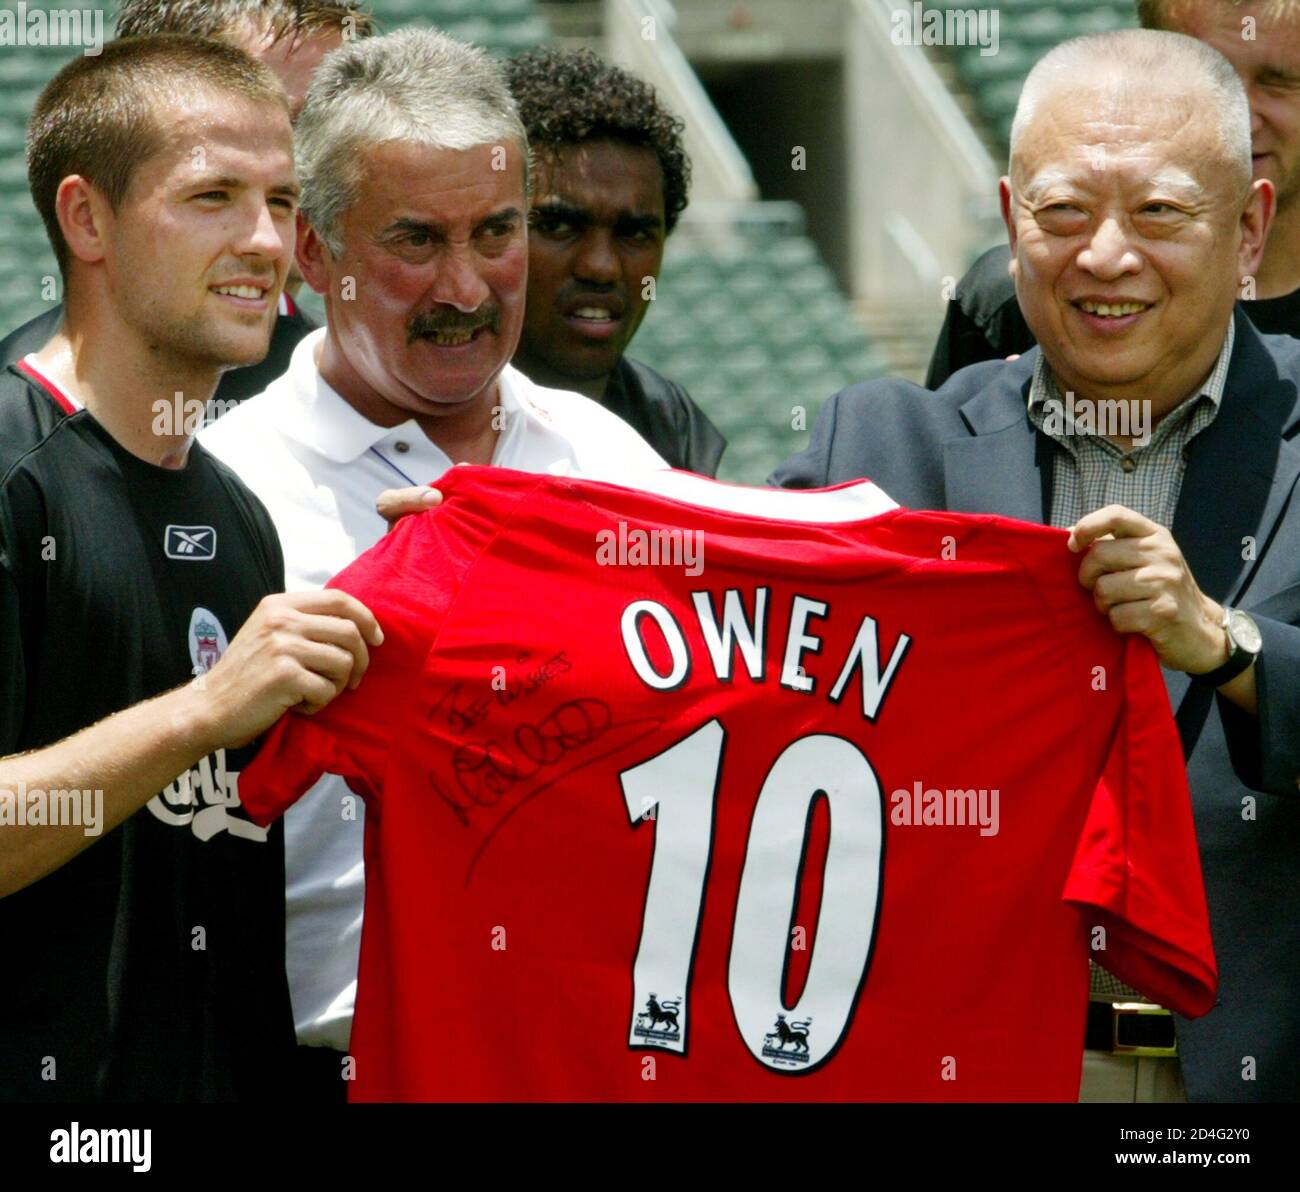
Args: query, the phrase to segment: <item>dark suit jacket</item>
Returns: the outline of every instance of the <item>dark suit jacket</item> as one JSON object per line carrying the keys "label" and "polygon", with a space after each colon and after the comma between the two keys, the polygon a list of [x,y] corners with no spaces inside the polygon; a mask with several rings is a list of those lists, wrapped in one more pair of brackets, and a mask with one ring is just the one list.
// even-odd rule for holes
{"label": "dark suit jacket", "polygon": [[[1300,1100],[1300,672],[1300,340],[1259,334],[1240,310],[1222,407],[1213,423],[1193,440],[1172,530],[1200,587],[1214,600],[1248,609],[1260,626],[1265,646],[1257,669],[1260,715],[1252,718],[1183,673],[1165,672],[1185,751],[1220,978],[1219,1002],[1206,1017],[1177,1023],[1185,1082],[1192,1101]],[[854,385],[831,398],[819,414],[808,449],[780,466],[771,480],[786,487],[816,487],[868,476],[905,507],[991,513],[1042,523],[1049,521],[1054,445],[1028,422],[1026,404],[1038,348],[1015,362],[990,362],[963,369],[935,393],[906,382],[887,379]]]}
{"label": "dark suit jacket", "polygon": [[[218,409],[247,399],[263,391],[271,382],[287,371],[292,353],[300,339],[316,328],[316,323],[293,302],[290,313],[277,316],[267,355],[257,364],[228,370],[223,373],[212,398],[213,403],[224,403]],[[45,346],[57,331],[63,320],[63,306],[59,304],[17,328],[0,341],[0,369]]]}

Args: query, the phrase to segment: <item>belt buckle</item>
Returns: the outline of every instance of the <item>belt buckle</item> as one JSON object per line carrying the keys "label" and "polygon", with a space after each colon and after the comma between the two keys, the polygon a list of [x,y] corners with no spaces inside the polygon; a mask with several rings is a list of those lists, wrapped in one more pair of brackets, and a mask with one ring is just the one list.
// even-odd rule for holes
{"label": "belt buckle", "polygon": [[[1178,1055],[1177,1040],[1173,1025],[1171,1012],[1161,1007],[1146,1003],[1112,1003],[1112,1047],[1114,1054],[1139,1057],[1171,1058]],[[1121,1035],[1127,1035],[1130,1040],[1149,1034],[1154,1022],[1143,1024],[1141,1019],[1166,1019],[1168,1035],[1171,1041],[1169,1045],[1154,1045],[1122,1041]],[[1165,1034],[1164,1029],[1160,1028],[1158,1033]]]}

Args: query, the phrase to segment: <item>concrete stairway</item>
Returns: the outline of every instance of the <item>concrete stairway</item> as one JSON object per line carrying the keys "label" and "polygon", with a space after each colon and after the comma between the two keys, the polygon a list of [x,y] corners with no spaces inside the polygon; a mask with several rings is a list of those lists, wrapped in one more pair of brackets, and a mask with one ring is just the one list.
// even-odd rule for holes
{"label": "concrete stairway", "polygon": [[860,302],[854,308],[858,320],[865,329],[874,351],[887,363],[889,373],[919,383],[923,383],[938,332],[943,321],[945,305],[937,298],[932,301],[891,302],[887,304]]}

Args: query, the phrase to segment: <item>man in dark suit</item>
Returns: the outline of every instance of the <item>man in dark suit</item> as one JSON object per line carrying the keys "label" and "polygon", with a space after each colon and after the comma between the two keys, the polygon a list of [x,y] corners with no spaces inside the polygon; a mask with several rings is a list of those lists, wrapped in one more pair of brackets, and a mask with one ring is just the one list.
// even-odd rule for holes
{"label": "man in dark suit", "polygon": [[[809,448],[777,469],[775,483],[808,488],[868,476],[905,506],[998,514],[1071,528],[1070,548],[1081,553],[1080,580],[1118,631],[1146,635],[1161,658],[1184,744],[1221,981],[1219,1003],[1204,1019],[1176,1022],[1183,1080],[1191,1100],[1294,1100],[1300,1096],[1300,493],[1300,341],[1261,335],[1234,306],[1239,279],[1255,271],[1273,212],[1273,183],[1251,179],[1249,112],[1244,91],[1227,61],[1200,41],[1170,33],[1134,30],[1064,43],[1041,61],[1026,82],[1012,134],[1010,175],[999,184],[1020,305],[1041,346],[1016,361],[978,364],[955,374],[936,394],[894,379],[859,384],[833,396],[820,413]],[[1176,1082],[1157,1099],[1180,1099]]]}
{"label": "man in dark suit", "polygon": [[[1242,284],[1239,298],[1255,326],[1263,332],[1300,336],[1300,8],[1257,0],[1137,0],[1137,16],[1144,27],[1183,33],[1206,42],[1226,56],[1243,80],[1251,107],[1254,177],[1270,179],[1277,191],[1277,211],[1259,271]],[[1014,284],[1008,272],[1009,251],[1003,243],[980,256],[957,285],[930,361],[926,385],[935,390],[956,371],[971,364],[1025,352],[1036,342],[1017,304]]]}

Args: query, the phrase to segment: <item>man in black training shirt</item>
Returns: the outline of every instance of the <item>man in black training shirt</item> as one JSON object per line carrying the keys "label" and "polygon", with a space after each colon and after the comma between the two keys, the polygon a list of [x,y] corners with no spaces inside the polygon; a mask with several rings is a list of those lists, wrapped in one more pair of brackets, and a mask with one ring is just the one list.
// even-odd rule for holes
{"label": "man in black training shirt", "polygon": [[650,85],[585,50],[568,51],[545,48],[524,53],[507,63],[507,74],[537,165],[530,216],[528,297],[524,329],[512,363],[538,384],[577,391],[597,401],[631,425],[671,466],[715,476],[726,441],[683,387],[624,354],[648,310],[647,281],[658,277],[666,240],[687,203],[690,166],[681,142],[682,123],[663,108]]}
{"label": "man in black training shirt", "polygon": [[277,1097],[294,1040],[284,967],[282,837],[253,826],[239,807],[238,774],[256,737],[289,708],[317,709],[365,672],[366,645],[383,639],[367,609],[340,594],[281,595],[283,559],[267,512],[231,473],[190,440],[193,407],[209,398],[221,369],[264,356],[294,237],[297,196],[288,103],[273,74],[238,49],[215,41],[172,36],[122,39],[66,65],[38,98],[28,135],[29,181],[66,284],[66,327],[37,355],[0,373],[0,933],[5,953],[5,1013],[0,1023],[0,1100],[221,1100]]}
{"label": "man in black training shirt", "polygon": [[[291,118],[295,120],[303,104],[308,83],[322,56],[342,44],[345,19],[352,37],[367,37],[373,29],[370,15],[346,0],[267,0],[251,15],[249,0],[209,0],[200,6],[168,0],[124,0],[115,26],[119,37],[172,33],[218,38],[240,47],[270,68],[283,84],[290,102]],[[210,418],[263,390],[287,369],[295,345],[318,325],[294,301],[303,281],[292,263],[265,359],[223,373],[208,409]],[[61,303],[25,323],[0,340],[0,368],[46,345],[62,323],[63,307]]]}
{"label": "man in black training shirt", "polygon": [[[1243,80],[1251,108],[1254,179],[1268,178],[1277,189],[1277,209],[1258,275],[1243,285],[1241,305],[1259,331],[1300,337],[1300,8],[1229,0],[1137,0],[1138,18],[1144,27],[1188,34],[1211,45],[1229,60]],[[929,367],[926,386],[937,390],[951,374],[971,364],[1027,352],[1036,342],[1021,313],[1008,269],[1011,250],[1002,244],[982,255],[961,280],[951,301]],[[1253,36],[1245,35],[1245,19],[1251,19]]]}

